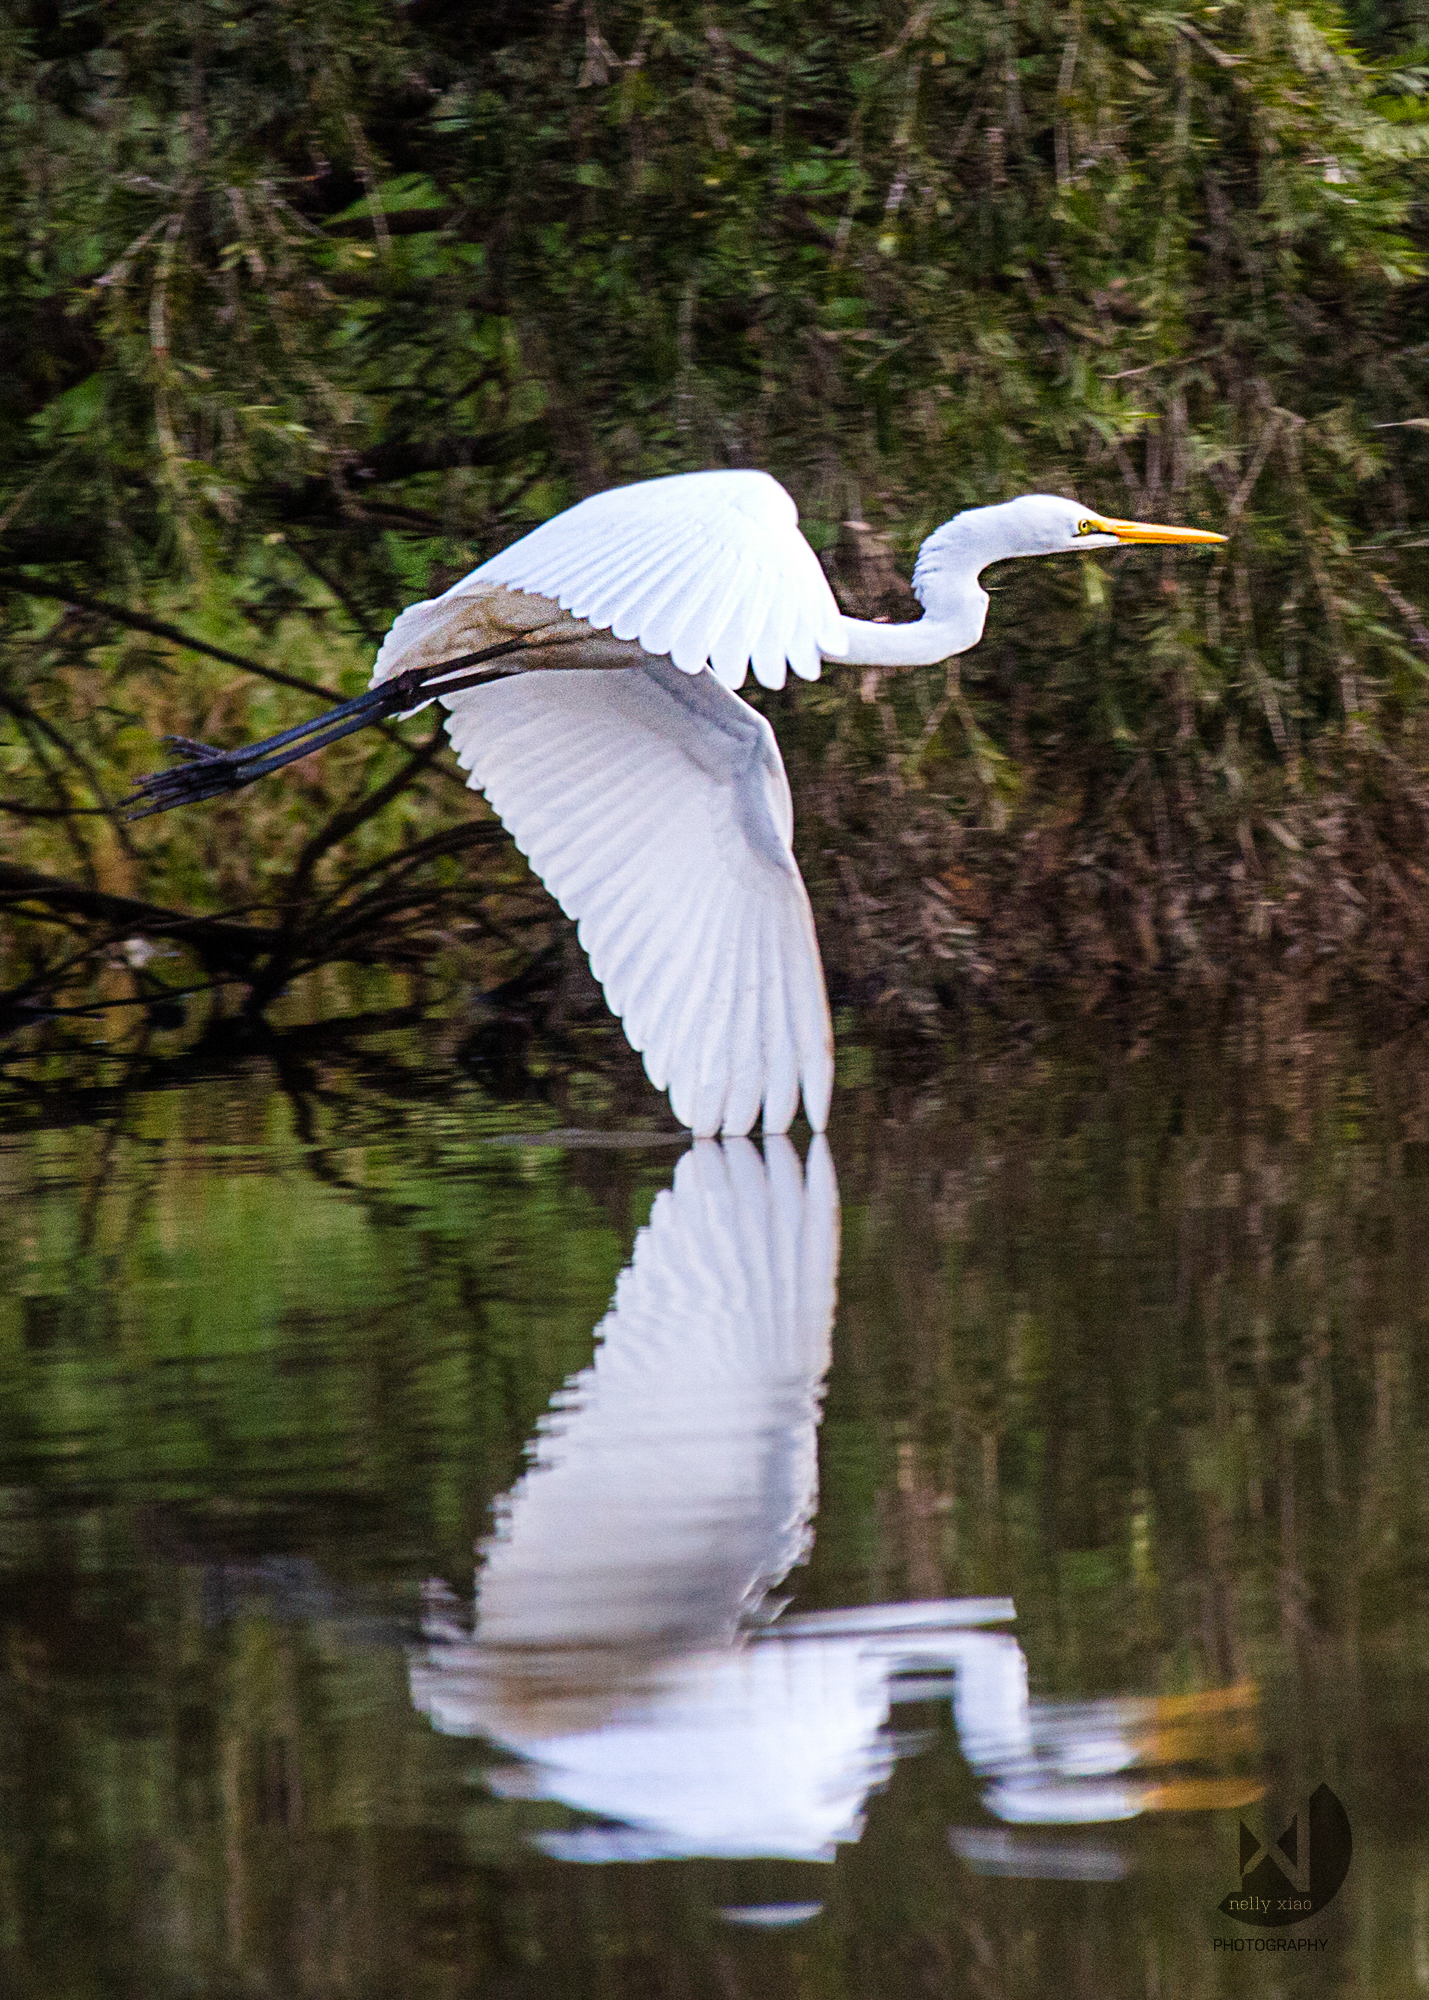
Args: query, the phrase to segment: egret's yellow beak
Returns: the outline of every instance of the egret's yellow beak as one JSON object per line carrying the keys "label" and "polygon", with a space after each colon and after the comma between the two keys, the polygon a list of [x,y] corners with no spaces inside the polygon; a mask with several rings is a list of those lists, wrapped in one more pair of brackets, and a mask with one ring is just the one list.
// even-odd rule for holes
{"label": "egret's yellow beak", "polygon": [[1120,543],[1131,544],[1209,545],[1225,543],[1229,537],[1218,533],[1196,529],[1093,516],[1088,518],[1088,532],[1112,534]]}

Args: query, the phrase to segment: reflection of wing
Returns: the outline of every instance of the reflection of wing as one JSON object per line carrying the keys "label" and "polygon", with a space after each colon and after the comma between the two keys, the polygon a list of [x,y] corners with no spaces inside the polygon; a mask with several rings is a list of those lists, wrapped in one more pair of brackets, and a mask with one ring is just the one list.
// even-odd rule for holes
{"label": "reflection of wing", "polygon": [[[817,1491],[816,1427],[834,1307],[838,1248],[838,1195],[826,1141],[813,1141],[804,1174],[787,1139],[768,1138],[763,1161],[749,1141],[699,1142],[679,1161],[672,1188],[658,1197],[602,1326],[595,1361],[563,1389],[541,1427],[531,1466],[507,1502],[479,1575],[477,1643],[447,1645],[413,1668],[413,1697],[440,1727],[524,1742],[529,1727],[554,1727],[557,1682],[571,1713],[605,1714],[616,1695],[672,1650],[732,1639],[737,1623],[802,1554]],[[544,1723],[534,1723],[544,1689]]]}
{"label": "reflection of wing", "polygon": [[458,757],[578,930],[594,972],[657,1088],[669,1089],[676,1116],[702,1134],[748,1131],[762,1112],[765,1131],[787,1130],[802,1094],[812,1126],[826,1124],[833,1076],[832,1038],[819,951],[809,901],[792,852],[792,803],[779,749],[767,721],[708,674],[691,676],[572,622],[554,603],[485,583],[410,608],[397,619],[380,653],[374,679],[522,635],[541,635],[530,672],[447,697],[449,732]]}
{"label": "reflection of wing", "polygon": [[570,1383],[543,1424],[531,1469],[514,1491],[478,1581],[479,1635],[493,1645],[621,1644],[641,1640],[680,1643],[732,1633],[737,1621],[802,1554],[816,1493],[816,1424],[834,1304],[838,1201],[825,1142],[812,1146],[806,1185],[790,1142],[770,1139],[763,1164],[750,1142],[698,1143],[679,1161],[673,1187],[659,1196],[601,1328],[595,1362]]}

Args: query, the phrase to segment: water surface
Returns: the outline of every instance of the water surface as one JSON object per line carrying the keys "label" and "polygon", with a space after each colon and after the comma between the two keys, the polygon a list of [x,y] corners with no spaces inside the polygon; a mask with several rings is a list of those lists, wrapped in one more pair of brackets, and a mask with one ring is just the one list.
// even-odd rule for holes
{"label": "water surface", "polygon": [[[823,1143],[688,1145],[642,1100],[634,1132],[610,1115],[575,1131],[539,1102],[502,1106],[452,1067],[425,1026],[336,1041],[302,1028],[231,1062],[13,1052],[0,1084],[0,1812],[0,1969],[16,1994],[816,1994],[1429,1990],[1429,1225],[1429,1046],[1288,1036],[1265,1024],[1227,1037],[958,1056],[915,1084],[859,1085],[856,1051]],[[1349,1876],[1324,1911],[1285,1930],[1238,1925],[1217,1907],[1240,1884],[1240,1825],[1272,1841],[1329,1784],[1354,1831]]]}

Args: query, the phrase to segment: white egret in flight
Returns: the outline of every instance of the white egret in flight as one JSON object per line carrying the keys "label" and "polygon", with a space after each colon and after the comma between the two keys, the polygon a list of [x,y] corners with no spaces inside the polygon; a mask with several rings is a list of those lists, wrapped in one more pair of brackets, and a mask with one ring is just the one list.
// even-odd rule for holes
{"label": "white egret in flight", "polygon": [[231,754],[180,743],[190,765],[145,780],[135,798],[147,812],[237,787],[384,714],[410,711],[439,690],[456,755],[570,918],[611,1007],[679,1119],[700,1135],[786,1131],[802,1101],[815,1131],[827,1123],[833,1076],[832,1032],[812,911],[792,850],[792,801],[776,740],[767,720],[734,693],[750,669],[765,688],[819,676],[823,660],[900,668],[935,663],[975,646],[990,603],[980,573],[999,560],[1145,544],[1215,544],[1227,538],[1207,531],[1113,519],[1055,495],[1031,495],[957,514],[923,543],[912,579],[924,616],[895,625],[844,616],[782,486],[762,471],[716,470],[665,477],[597,494],[540,526],[443,593],[401,612],[378,653],[372,693],[309,724]]}

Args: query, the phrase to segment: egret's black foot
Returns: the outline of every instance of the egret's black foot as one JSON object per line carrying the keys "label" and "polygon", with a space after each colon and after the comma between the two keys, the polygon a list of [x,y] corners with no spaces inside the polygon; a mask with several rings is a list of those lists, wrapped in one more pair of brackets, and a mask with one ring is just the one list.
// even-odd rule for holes
{"label": "egret's black foot", "polygon": [[524,638],[499,643],[475,653],[398,674],[316,718],[230,752],[178,735],[163,739],[182,761],[168,769],[144,776],[121,807],[132,821],[239,789],[355,731],[423,705],[438,693],[453,693],[519,669],[504,664],[510,655],[532,650]]}
{"label": "egret's black foot", "polygon": [[207,762],[222,761],[233,754],[197,740],[171,734],[161,740],[182,759],[189,762]]}
{"label": "egret's black foot", "polygon": [[133,794],[121,802],[128,819],[135,820],[242,788],[256,775],[243,770],[244,752],[227,752],[187,739],[170,737],[165,740],[185,761],[170,768],[141,777]]}

